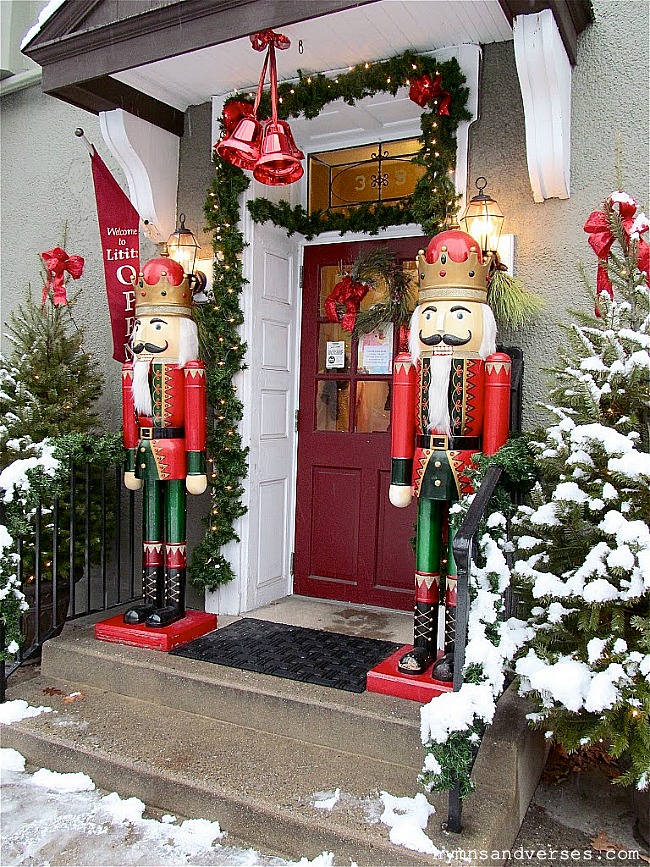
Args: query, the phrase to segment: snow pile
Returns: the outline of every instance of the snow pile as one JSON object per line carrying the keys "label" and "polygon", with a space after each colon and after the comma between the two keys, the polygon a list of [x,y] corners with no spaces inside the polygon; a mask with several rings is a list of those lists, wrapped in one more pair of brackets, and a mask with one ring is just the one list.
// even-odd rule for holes
{"label": "snow pile", "polygon": [[82,773],[60,773],[42,768],[33,774],[31,781],[33,785],[41,787],[48,790],[62,793],[71,792],[91,791],[95,789],[95,785],[91,778]]}
{"label": "snow pile", "polygon": [[28,474],[29,470],[40,469],[47,475],[53,477],[60,466],[59,460],[54,457],[55,447],[46,440],[34,446],[39,453],[35,456],[16,460],[11,463],[0,472],[0,487],[4,492],[3,501],[10,504],[16,495],[25,494],[29,489],[30,485]]}
{"label": "snow pile", "polygon": [[27,718],[34,717],[44,713],[52,712],[52,708],[45,706],[36,707],[28,705],[27,701],[19,700],[8,701],[0,704],[0,725],[12,724]]}
{"label": "snow pile", "polygon": [[444,853],[435,846],[428,836],[424,833],[430,816],[435,814],[435,808],[430,805],[422,793],[417,793],[414,798],[402,797],[396,797],[386,792],[381,792],[381,797],[385,808],[380,820],[390,828],[389,838],[392,843],[420,853],[431,855],[436,858],[442,857]]}
{"label": "snow pile", "polygon": [[331,811],[340,798],[341,792],[340,788],[338,788],[332,793],[320,793],[323,797],[317,797],[313,805],[316,809]]}
{"label": "snow pile", "polygon": [[154,864],[164,867],[181,864],[232,867],[336,867],[332,852],[324,852],[312,860],[305,858],[294,862],[222,844],[225,834],[217,822],[201,819],[187,819],[178,823],[175,817],[167,815],[160,821],[144,817],[145,805],[137,798],[122,798],[114,792],[105,796],[96,790],[93,781],[82,773],[58,774],[44,768],[31,775],[24,772],[25,760],[21,754],[11,749],[1,749],[0,766],[2,785],[2,844],[3,864],[41,864],[58,863],[101,864],[127,867],[131,865]]}

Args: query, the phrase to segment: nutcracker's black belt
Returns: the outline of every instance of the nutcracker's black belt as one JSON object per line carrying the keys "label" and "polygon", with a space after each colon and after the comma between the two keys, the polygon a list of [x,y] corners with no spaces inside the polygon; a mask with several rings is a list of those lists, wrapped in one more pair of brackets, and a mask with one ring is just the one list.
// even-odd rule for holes
{"label": "nutcracker's black belt", "polygon": [[456,450],[480,450],[481,446],[481,437],[462,436],[454,437],[443,435],[419,435],[417,438],[417,447],[425,449]]}
{"label": "nutcracker's black belt", "polygon": [[185,434],[184,427],[170,427],[166,428],[156,427],[141,427],[139,430],[140,439],[161,439],[184,438]]}

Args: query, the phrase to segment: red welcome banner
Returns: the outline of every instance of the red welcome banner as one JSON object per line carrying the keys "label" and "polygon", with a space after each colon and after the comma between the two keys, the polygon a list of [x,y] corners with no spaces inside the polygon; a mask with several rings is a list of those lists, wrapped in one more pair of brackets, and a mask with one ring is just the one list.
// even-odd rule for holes
{"label": "red welcome banner", "polygon": [[96,199],[98,220],[103,256],[106,288],[113,336],[113,358],[121,363],[127,359],[125,349],[133,325],[135,292],[131,280],[139,274],[139,215],[96,151],[90,155]]}

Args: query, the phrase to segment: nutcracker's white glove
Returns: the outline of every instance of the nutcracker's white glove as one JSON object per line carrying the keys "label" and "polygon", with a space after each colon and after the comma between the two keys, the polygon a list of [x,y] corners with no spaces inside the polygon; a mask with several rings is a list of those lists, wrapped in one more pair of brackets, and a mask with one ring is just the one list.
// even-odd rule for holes
{"label": "nutcracker's white glove", "polygon": [[143,485],[143,480],[136,477],[134,472],[126,471],[124,474],[124,483],[126,488],[130,490],[136,491],[141,489]]}
{"label": "nutcracker's white glove", "polygon": [[188,493],[196,495],[202,494],[207,489],[207,476],[203,474],[201,475],[188,475],[186,478],[186,486]]}
{"label": "nutcracker's white glove", "polygon": [[412,486],[391,484],[389,490],[389,499],[391,504],[399,508],[404,508],[411,504],[412,496]]}

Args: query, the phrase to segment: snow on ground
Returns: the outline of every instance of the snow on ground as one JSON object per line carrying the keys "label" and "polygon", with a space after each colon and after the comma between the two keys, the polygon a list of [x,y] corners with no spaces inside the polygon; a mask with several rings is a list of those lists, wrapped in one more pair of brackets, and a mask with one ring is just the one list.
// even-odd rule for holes
{"label": "snow on ground", "polygon": [[[0,750],[0,803],[2,863],[5,867],[72,865],[76,867],[113,867],[185,865],[203,865],[231,867],[337,867],[333,853],[324,852],[312,860],[305,858],[295,862],[228,845],[227,834],[216,822],[200,819],[177,820],[175,816],[163,815],[160,820],[146,815],[145,803],[136,798],[122,798],[115,792],[107,794],[96,789],[94,782],[84,773],[59,773],[43,768],[32,774],[26,771],[24,757],[16,750],[4,748]],[[438,857],[442,855],[425,833],[428,818],[435,811],[420,792],[413,798],[397,798],[383,791],[380,798],[368,798],[365,811],[368,823],[380,821],[389,828],[390,841],[414,851],[428,853]],[[52,710],[45,707],[35,708],[20,700],[7,702],[0,706],[0,724],[7,724]],[[337,790],[315,793],[312,807],[328,812],[352,798]]]}

